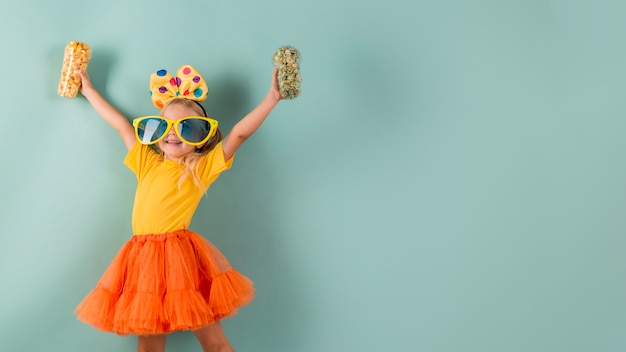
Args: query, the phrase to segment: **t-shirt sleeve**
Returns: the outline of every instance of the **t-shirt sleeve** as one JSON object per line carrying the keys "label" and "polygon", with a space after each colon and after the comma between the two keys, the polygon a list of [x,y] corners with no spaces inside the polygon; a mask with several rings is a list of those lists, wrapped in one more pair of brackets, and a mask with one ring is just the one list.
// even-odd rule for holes
{"label": "t-shirt sleeve", "polygon": [[158,157],[158,154],[150,147],[141,143],[137,142],[131,148],[128,152],[123,162],[125,165],[135,173],[138,179],[142,177],[145,166]]}
{"label": "t-shirt sleeve", "polygon": [[199,166],[199,174],[202,180],[208,185],[215,181],[222,172],[231,168],[234,159],[234,155],[227,160],[224,159],[224,155],[222,142],[219,142],[213,150],[207,154],[205,158],[203,158]]}

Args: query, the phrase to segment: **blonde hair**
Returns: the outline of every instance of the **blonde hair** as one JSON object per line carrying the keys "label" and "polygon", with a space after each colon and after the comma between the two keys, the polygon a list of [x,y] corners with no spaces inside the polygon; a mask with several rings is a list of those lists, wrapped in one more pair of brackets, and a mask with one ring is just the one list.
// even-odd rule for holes
{"label": "blonde hair", "polygon": [[[214,149],[217,144],[222,141],[223,137],[221,130],[218,128],[214,136],[202,146],[196,146],[195,150],[181,157],[178,163],[185,169],[179,180],[179,189],[181,186],[183,181],[188,177],[190,177],[194,183],[200,190],[205,191],[205,186],[199,176],[198,164],[200,159],[205,155]],[[198,116],[208,117],[205,110],[198,102],[182,98],[174,98],[165,105],[160,114],[161,117],[171,106],[181,106],[192,111]],[[164,154],[155,143],[156,150],[164,158]]]}

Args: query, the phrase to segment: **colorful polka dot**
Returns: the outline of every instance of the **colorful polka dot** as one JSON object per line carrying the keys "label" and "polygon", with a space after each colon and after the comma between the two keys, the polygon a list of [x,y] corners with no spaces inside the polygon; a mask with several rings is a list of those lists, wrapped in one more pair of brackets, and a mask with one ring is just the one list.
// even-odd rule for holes
{"label": "colorful polka dot", "polygon": [[162,69],[155,72],[152,77],[150,95],[154,106],[162,110],[167,102],[174,98],[185,98],[200,101],[206,100],[207,86],[205,80],[192,66],[185,65],[177,70],[178,77],[174,75],[166,69]]}

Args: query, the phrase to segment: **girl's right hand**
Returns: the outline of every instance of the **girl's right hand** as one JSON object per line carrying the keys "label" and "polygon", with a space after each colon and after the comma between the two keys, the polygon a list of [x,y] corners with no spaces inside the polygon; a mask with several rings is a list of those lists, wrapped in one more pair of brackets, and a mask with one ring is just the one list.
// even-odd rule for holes
{"label": "girl's right hand", "polygon": [[85,95],[89,94],[90,91],[94,90],[94,88],[92,84],[89,76],[86,70],[81,70],[79,71],[79,75],[81,78],[81,85],[80,90],[81,94]]}

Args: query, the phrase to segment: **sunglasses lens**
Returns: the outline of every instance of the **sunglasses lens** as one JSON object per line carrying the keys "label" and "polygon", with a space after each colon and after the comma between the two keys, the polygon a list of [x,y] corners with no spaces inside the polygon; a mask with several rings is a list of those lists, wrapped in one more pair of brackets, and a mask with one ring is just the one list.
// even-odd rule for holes
{"label": "sunglasses lens", "polygon": [[198,143],[204,141],[209,135],[211,131],[211,126],[209,122],[205,120],[197,118],[188,118],[181,121],[177,124],[177,127],[179,134],[184,141],[191,143]]}
{"label": "sunglasses lens", "polygon": [[151,144],[163,136],[167,131],[167,122],[163,119],[156,117],[149,117],[151,118],[146,118],[140,121],[136,128],[138,136],[142,144]]}

